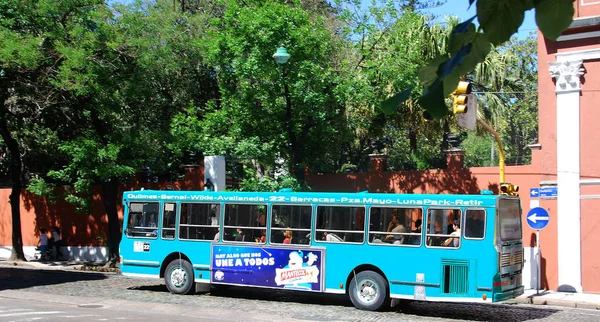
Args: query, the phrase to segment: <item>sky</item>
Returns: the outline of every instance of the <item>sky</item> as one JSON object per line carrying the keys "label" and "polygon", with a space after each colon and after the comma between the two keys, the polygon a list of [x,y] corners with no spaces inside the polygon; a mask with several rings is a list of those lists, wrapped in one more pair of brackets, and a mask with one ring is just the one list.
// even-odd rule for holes
{"label": "sky", "polygon": [[[445,15],[449,15],[458,16],[462,22],[476,14],[475,4],[469,8],[469,0],[446,0],[446,3],[442,6],[426,10],[425,13],[429,13],[433,15],[438,16],[441,21]],[[535,22],[534,10],[526,11],[524,22],[520,28],[518,34],[518,39],[525,39],[529,33],[537,31],[537,26]],[[109,3],[123,3],[125,4],[130,3],[134,0],[108,0]],[[366,6],[372,1],[368,0],[363,0],[361,5]]]}
{"label": "sky", "polygon": [[[458,16],[462,22],[470,18],[476,14],[475,4],[469,8],[469,0],[447,0],[444,5],[436,8],[428,9],[425,13],[430,13],[443,19],[443,17],[447,15]],[[535,15],[533,10],[531,10],[526,12],[524,23],[520,28],[518,34],[518,39],[525,39],[529,33],[537,31],[537,26],[535,22]]]}

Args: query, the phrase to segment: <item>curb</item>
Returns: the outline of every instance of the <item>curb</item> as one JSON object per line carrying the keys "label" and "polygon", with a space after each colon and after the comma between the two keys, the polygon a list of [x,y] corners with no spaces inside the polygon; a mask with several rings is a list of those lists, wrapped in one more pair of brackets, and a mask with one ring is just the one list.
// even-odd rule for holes
{"label": "curb", "polygon": [[119,268],[108,267],[100,266],[95,266],[85,265],[85,264],[78,267],[73,268],[76,270],[85,271],[104,272],[121,274],[121,272]]}
{"label": "curb", "polygon": [[600,310],[600,303],[595,303],[580,301],[574,301],[555,299],[551,299],[535,296],[528,296],[530,297],[516,298],[515,303],[524,304],[541,305],[556,306],[574,308],[588,309],[595,310]]}
{"label": "curb", "polygon": [[0,266],[19,268],[28,269],[51,270],[61,270],[66,271],[70,270],[87,271],[114,273],[120,274],[120,268],[104,267],[105,263],[87,262],[49,262],[27,261],[14,261],[0,260]]}

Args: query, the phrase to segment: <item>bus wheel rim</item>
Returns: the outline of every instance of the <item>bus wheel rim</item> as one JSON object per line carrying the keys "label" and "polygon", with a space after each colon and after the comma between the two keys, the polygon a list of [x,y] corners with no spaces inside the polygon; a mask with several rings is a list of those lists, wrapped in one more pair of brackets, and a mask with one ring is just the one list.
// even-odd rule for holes
{"label": "bus wheel rim", "polygon": [[170,278],[171,284],[176,287],[179,288],[183,287],[186,283],[187,279],[187,275],[184,269],[180,267],[176,267],[171,271]]}
{"label": "bus wheel rim", "polygon": [[358,299],[364,303],[370,303],[376,301],[378,297],[378,285],[374,281],[370,280],[361,281],[357,290]]}

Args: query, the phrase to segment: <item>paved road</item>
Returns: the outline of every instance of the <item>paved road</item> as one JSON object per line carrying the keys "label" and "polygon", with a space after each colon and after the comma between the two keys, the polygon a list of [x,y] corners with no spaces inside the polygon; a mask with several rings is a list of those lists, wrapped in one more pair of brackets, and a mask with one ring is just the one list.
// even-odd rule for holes
{"label": "paved road", "polygon": [[[467,304],[411,302],[384,312],[368,312],[355,309],[345,296],[329,295],[314,293],[244,288],[234,287],[209,293],[186,296],[174,295],[168,292],[162,280],[148,279],[134,279],[111,273],[82,272],[78,271],[55,271],[4,267],[0,267],[0,298],[28,299],[36,303],[40,301],[53,301],[63,304],[88,305],[100,305],[123,311],[128,320],[136,320],[144,314],[150,314],[153,309],[158,314],[171,313],[174,321],[183,316],[203,317],[207,320],[246,321],[300,320],[309,321],[500,321],[515,322],[535,320],[548,322],[569,321],[600,321],[600,311],[511,304]],[[9,321],[3,319],[0,315],[0,321]],[[165,320],[157,317],[156,321]]]}
{"label": "paved road", "polygon": [[[123,302],[112,302],[118,305],[110,305],[105,302],[102,304],[91,304],[87,303],[77,304],[25,300],[19,297],[19,292],[11,292],[15,298],[1,298],[0,311],[0,321],[12,321],[16,322],[35,321],[54,322],[77,321],[85,321],[89,322],[98,321],[168,321],[172,322],[177,321],[184,321],[188,322],[192,320],[201,322],[224,321],[240,321],[232,316],[228,319],[218,316],[213,316],[203,317],[193,310],[188,310],[172,309],[176,314],[168,313],[165,309],[166,305],[159,305],[163,311],[152,310],[148,312],[138,303],[137,308],[122,308]],[[30,297],[37,294],[30,292],[26,292]]]}

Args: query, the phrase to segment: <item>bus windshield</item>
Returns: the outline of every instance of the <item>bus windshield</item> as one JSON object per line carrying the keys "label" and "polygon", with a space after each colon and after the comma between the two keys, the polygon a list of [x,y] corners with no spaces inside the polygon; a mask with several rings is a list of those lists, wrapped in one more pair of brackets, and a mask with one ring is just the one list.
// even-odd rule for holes
{"label": "bus windshield", "polygon": [[522,238],[521,222],[520,199],[499,199],[498,211],[500,236],[503,241],[513,240],[517,240]]}

